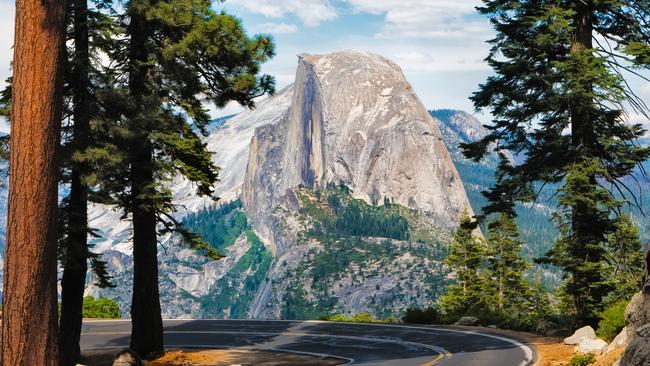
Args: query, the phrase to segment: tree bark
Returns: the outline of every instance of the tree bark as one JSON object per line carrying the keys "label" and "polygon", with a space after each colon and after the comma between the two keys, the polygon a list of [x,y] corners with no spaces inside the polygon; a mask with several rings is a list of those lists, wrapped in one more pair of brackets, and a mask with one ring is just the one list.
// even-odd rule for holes
{"label": "tree bark", "polygon": [[17,0],[16,4],[13,84],[9,190],[3,307],[1,363],[5,366],[54,366],[58,364],[57,333],[57,198],[58,168],[56,153],[59,145],[62,98],[62,67],[65,33],[66,0]]}
{"label": "tree bark", "polygon": [[[64,269],[61,285],[61,308],[59,349],[61,366],[75,366],[80,355],[79,343],[82,323],[83,298],[87,273],[88,247],[87,235],[88,231],[88,219],[87,215],[88,191],[84,178],[88,171],[88,165],[73,160],[71,164],[71,181],[68,208],[68,232],[65,241],[65,250]],[[73,71],[71,85],[73,92],[74,109],[73,114],[73,135],[71,145],[73,151],[84,151],[88,146],[90,125],[91,103],[89,73],[90,64],[89,57],[88,26],[88,15],[87,0],[74,0],[73,7],[74,47],[74,56],[72,62]]]}
{"label": "tree bark", "polygon": [[147,122],[142,116],[142,108],[146,108],[144,101],[148,93],[146,82],[149,67],[143,64],[148,58],[146,43],[149,32],[147,21],[138,10],[131,10],[130,15],[129,33],[130,39],[130,59],[131,65],[129,86],[130,92],[136,103],[137,111],[130,121],[137,136],[130,151],[132,203],[131,212],[133,216],[133,249],[134,269],[133,292],[131,308],[132,328],[130,347],[144,358],[152,358],[163,352],[163,330],[159,297],[158,275],[156,218],[155,203],[148,188],[154,184],[153,161],[153,148],[147,132]]}

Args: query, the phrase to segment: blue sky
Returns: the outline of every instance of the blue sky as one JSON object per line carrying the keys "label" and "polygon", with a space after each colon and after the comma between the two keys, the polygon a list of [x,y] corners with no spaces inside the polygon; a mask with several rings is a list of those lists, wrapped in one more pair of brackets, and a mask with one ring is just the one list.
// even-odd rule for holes
{"label": "blue sky", "polygon": [[[241,19],[249,33],[269,33],[273,35],[277,46],[277,56],[271,61],[264,65],[263,71],[275,76],[280,88],[293,82],[298,53],[320,54],[347,49],[375,52],[389,58],[399,64],[427,108],[457,108],[471,111],[472,107],[468,97],[489,74],[489,70],[482,60],[487,55],[487,47],[483,42],[492,35],[488,22],[475,14],[474,6],[478,4],[477,0],[237,0],[227,0],[222,4],[216,3],[215,8],[237,16]],[[0,0],[0,80],[4,80],[9,74],[9,65],[13,40],[13,1]],[[241,110],[235,105],[230,105],[224,110],[213,110],[215,116],[224,115]]]}
{"label": "blue sky", "polygon": [[[215,2],[215,8],[237,16],[242,20],[249,33],[268,33],[273,35],[277,46],[277,56],[263,67],[263,72],[275,75],[279,88],[292,84],[297,63],[297,55],[301,53],[319,54],[348,49],[373,52],[385,56],[399,64],[427,108],[454,108],[473,112],[472,103],[468,98],[491,73],[484,61],[490,47],[484,42],[495,35],[487,20],[474,11],[481,0],[227,0],[223,3]],[[13,36],[14,1],[0,0],[0,80],[4,80],[9,74]],[[630,80],[643,98],[650,102],[650,85],[639,80]],[[232,103],[223,110],[212,110],[215,117],[238,112],[241,108]],[[490,119],[488,115],[477,115],[485,123]],[[631,116],[634,121],[649,124],[637,116]]]}
{"label": "blue sky", "polygon": [[[227,0],[224,4],[215,6],[241,18],[249,33],[269,33],[273,35],[277,46],[277,56],[264,67],[264,72],[275,75],[280,88],[293,82],[298,53],[320,54],[347,49],[375,52],[389,58],[399,64],[427,108],[454,108],[473,111],[468,97],[489,74],[490,70],[483,60],[489,50],[485,42],[493,33],[487,20],[477,15],[474,7],[481,2],[477,0],[236,0]],[[224,113],[238,109],[230,105]]]}

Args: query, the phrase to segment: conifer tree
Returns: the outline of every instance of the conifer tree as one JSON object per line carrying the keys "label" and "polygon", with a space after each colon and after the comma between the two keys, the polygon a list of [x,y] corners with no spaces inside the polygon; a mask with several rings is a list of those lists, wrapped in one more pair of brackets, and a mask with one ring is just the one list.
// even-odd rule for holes
{"label": "conifer tree", "polygon": [[613,282],[613,291],[608,295],[607,302],[612,303],[621,300],[628,300],[641,288],[643,276],[643,260],[642,245],[639,234],[638,228],[629,215],[625,214],[619,217],[615,224],[614,232],[610,234],[608,242],[608,251],[606,255],[607,267],[607,273]]}
{"label": "conifer tree", "polygon": [[132,327],[131,348],[144,357],[151,357],[163,351],[162,326],[159,297],[157,251],[158,235],[173,232],[181,234],[193,247],[202,249],[213,259],[220,255],[196,235],[188,232],[173,216],[174,207],[171,193],[166,185],[174,175],[180,175],[196,184],[198,194],[210,197],[218,172],[200,135],[205,135],[209,117],[205,104],[210,101],[220,108],[230,101],[253,107],[254,98],[274,90],[274,80],[268,76],[259,76],[260,65],[274,55],[274,45],[267,36],[248,37],[237,18],[212,10],[210,1],[194,0],[131,0],[125,4],[126,12],[121,20],[123,36],[109,54],[115,64],[105,88],[101,91],[106,122],[100,133],[110,136],[110,147],[113,169],[107,169],[108,174],[100,179],[103,189],[132,220],[134,270],[133,293],[131,308]]}
{"label": "conifer tree", "polygon": [[74,0],[69,3],[68,14],[69,44],[65,83],[66,105],[70,118],[64,116],[63,121],[62,158],[60,162],[62,183],[69,186],[69,195],[63,199],[59,209],[60,225],[59,254],[63,271],[61,282],[61,313],[59,321],[59,354],[61,366],[76,365],[80,354],[79,344],[83,314],[83,298],[89,261],[93,271],[97,276],[97,285],[102,288],[111,287],[110,278],[106,270],[106,263],[96,254],[90,251],[88,236],[94,234],[89,226],[87,210],[88,204],[97,193],[93,188],[96,184],[93,171],[104,169],[101,159],[94,158],[90,152],[98,147],[101,143],[96,135],[92,133],[92,121],[99,117],[98,99],[93,95],[102,67],[91,59],[99,59],[98,55],[113,35],[112,30],[114,26],[111,18],[100,11],[106,7],[102,0],[98,0],[93,4],[94,10],[89,9],[87,0]]}
{"label": "conifer tree", "polygon": [[581,0],[515,1],[485,0],[479,12],[490,17],[497,34],[491,42],[493,46],[487,61],[495,72],[471,98],[478,109],[488,108],[494,117],[489,134],[478,142],[462,146],[467,157],[480,160],[492,146],[498,151],[509,150],[525,158],[522,163],[514,164],[503,155],[497,172],[495,185],[485,194],[489,202],[483,213],[504,212],[514,214],[514,203],[535,201],[538,192],[536,183],[555,183],[560,208],[559,223],[565,227],[563,237],[548,255],[548,260],[564,269],[567,277],[567,291],[573,297],[578,325],[596,325],[603,298],[611,289],[605,277],[604,264],[607,235],[613,231],[613,214],[625,201],[614,194],[612,190],[632,199],[630,191],[621,180],[650,155],[650,149],[637,145],[634,141],[645,133],[641,125],[628,123],[625,116],[632,111],[648,117],[648,110],[643,100],[636,96],[624,77],[636,75],[645,78],[639,69],[647,69],[650,62],[650,2],[634,0]]}
{"label": "conifer tree", "polygon": [[501,213],[498,218],[488,225],[489,232],[487,241],[488,247],[487,252],[488,264],[487,269],[495,291],[496,307],[499,312],[509,312],[514,309],[521,310],[525,302],[529,287],[523,275],[529,266],[521,256],[524,243],[520,238],[517,226],[513,218],[506,213]]}
{"label": "conifer tree", "polygon": [[485,280],[482,272],[485,253],[484,243],[473,234],[476,226],[466,210],[461,217],[459,226],[456,231],[450,248],[450,252],[445,262],[452,270],[455,276],[456,283],[448,286],[445,293],[440,299],[441,308],[449,315],[463,315],[472,314],[477,315],[486,308]]}

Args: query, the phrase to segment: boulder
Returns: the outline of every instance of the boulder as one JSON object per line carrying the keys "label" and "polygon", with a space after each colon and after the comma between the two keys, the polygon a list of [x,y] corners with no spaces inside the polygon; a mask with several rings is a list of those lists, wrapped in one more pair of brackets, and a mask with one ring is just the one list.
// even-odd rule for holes
{"label": "boulder", "polygon": [[553,322],[545,320],[540,320],[537,324],[536,328],[536,332],[539,334],[546,336],[551,336],[557,333],[558,329],[558,326]]}
{"label": "boulder", "polygon": [[603,353],[608,353],[617,348],[628,344],[629,342],[629,336],[628,338],[629,331],[628,327],[624,327],[622,330],[614,339],[603,351]]}
{"label": "boulder", "polygon": [[621,358],[620,366],[646,366],[650,365],[650,337],[638,337],[631,342],[626,351],[622,359]]}
{"label": "boulder", "polygon": [[650,322],[650,294],[646,294],[642,292],[637,292],[632,298],[625,311],[625,319],[628,331],[628,338],[633,339],[636,337],[635,330]]}
{"label": "boulder", "polygon": [[142,360],[135,351],[128,349],[120,352],[115,356],[112,366],[145,366]]}
{"label": "boulder", "polygon": [[478,324],[479,320],[478,318],[471,316],[463,316],[465,317],[461,317],[458,321],[454,323],[455,325],[468,326],[474,326]]}
{"label": "boulder", "polygon": [[586,339],[582,339],[574,349],[577,353],[591,353],[596,355],[600,355],[607,346],[608,344],[604,340],[598,339],[590,339],[584,338]]}
{"label": "boulder", "polygon": [[564,344],[571,345],[575,345],[579,344],[582,340],[586,339],[590,340],[594,340],[598,339],[593,328],[589,326],[585,326],[575,331],[571,336],[564,339]]}

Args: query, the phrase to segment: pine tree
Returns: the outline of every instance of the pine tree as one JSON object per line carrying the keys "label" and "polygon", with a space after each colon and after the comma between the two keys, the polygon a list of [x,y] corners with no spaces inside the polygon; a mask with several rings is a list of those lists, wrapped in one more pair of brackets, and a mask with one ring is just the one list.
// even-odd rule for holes
{"label": "pine tree", "polygon": [[62,200],[59,211],[61,225],[59,245],[60,257],[63,274],[61,281],[61,313],[59,321],[59,354],[61,366],[76,365],[80,355],[79,343],[83,316],[83,299],[89,260],[93,271],[98,276],[97,285],[103,288],[112,286],[106,268],[106,263],[96,254],[91,252],[87,237],[94,234],[88,225],[87,205],[95,193],[90,186],[95,184],[92,179],[94,169],[103,169],[101,160],[89,156],[89,152],[101,144],[92,132],[92,123],[99,113],[98,102],[92,92],[101,71],[90,59],[97,58],[103,46],[112,35],[112,19],[99,11],[104,5],[101,0],[94,3],[96,10],[89,10],[87,0],[73,0],[69,5],[69,54],[65,79],[67,106],[72,119],[71,125],[66,117],[62,120],[64,135],[60,165],[63,172],[61,183],[69,185],[69,195]]}
{"label": "pine tree", "polygon": [[446,292],[440,299],[441,308],[449,315],[477,315],[487,308],[484,277],[482,272],[485,253],[484,243],[473,234],[476,226],[466,210],[461,217],[459,226],[456,231],[450,248],[450,252],[445,261],[446,265],[450,267],[455,275],[456,283],[447,287]]}
{"label": "pine tree", "polygon": [[519,237],[518,229],[513,217],[505,213],[501,213],[498,218],[488,225],[487,253],[488,263],[487,270],[495,291],[496,307],[499,312],[511,315],[515,312],[520,312],[526,300],[526,296],[529,291],[529,287],[524,277],[524,272],[530,267],[520,255],[523,249],[524,242]]}
{"label": "pine tree", "polygon": [[485,194],[489,202],[483,213],[502,212],[514,213],[514,203],[535,201],[538,192],[536,183],[555,183],[560,209],[559,224],[563,226],[564,236],[548,256],[548,260],[564,269],[567,276],[567,291],[573,297],[578,325],[596,325],[603,298],[611,289],[605,277],[604,265],[607,237],[613,230],[613,214],[625,201],[617,198],[609,188],[621,193],[630,193],[621,180],[650,155],[650,149],[637,145],[634,141],[645,133],[642,126],[625,121],[629,111],[649,115],[644,103],[629,87],[623,76],[642,75],[636,70],[646,68],[650,63],[650,27],[648,21],[650,6],[649,2],[630,0],[582,0],[515,1],[485,0],[479,12],[490,17],[498,36],[491,41],[493,46],[487,61],[495,72],[472,98],[477,109],[489,108],[495,119],[489,134],[479,142],[462,146],[467,157],[480,160],[492,146],[496,151],[509,150],[525,158],[523,162],[514,164],[502,154],[495,185]]}
{"label": "pine tree", "polygon": [[160,233],[176,232],[214,259],[220,255],[196,235],[189,232],[173,217],[172,195],[166,185],[173,175],[181,175],[196,184],[198,195],[211,196],[218,172],[200,135],[206,135],[209,116],[204,105],[209,101],[220,107],[233,100],[245,106],[253,106],[255,97],[273,91],[274,81],[270,76],[258,76],[261,64],[273,56],[274,43],[266,36],[248,37],[237,19],[226,14],[213,12],[209,1],[195,0],[175,0],[165,1],[133,0],[126,3],[121,27],[123,34],[108,56],[115,62],[115,67],[107,77],[106,87],[100,91],[106,122],[100,133],[109,136],[111,143],[103,150],[111,151],[112,169],[107,169],[107,176],[98,177],[105,193],[131,217],[133,228],[134,279],[133,283],[131,348],[147,358],[162,352],[163,345],[158,283],[157,240]]}
{"label": "pine tree", "polygon": [[2,344],[1,363],[5,365],[26,366],[41,365],[46,366],[58,364],[57,339],[57,189],[58,173],[57,154],[60,136],[66,5],[66,1],[50,0],[18,0],[16,5],[12,100],[12,119],[6,254],[4,268],[4,281],[2,317]]}
{"label": "pine tree", "polygon": [[612,280],[614,284],[614,290],[608,295],[607,302],[612,303],[621,300],[628,300],[641,288],[643,276],[643,260],[642,245],[639,234],[638,228],[629,215],[621,215],[616,222],[614,232],[609,235],[608,245],[609,249],[606,256],[608,275]]}

